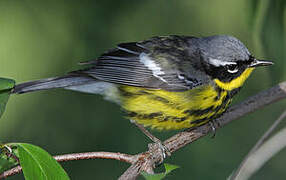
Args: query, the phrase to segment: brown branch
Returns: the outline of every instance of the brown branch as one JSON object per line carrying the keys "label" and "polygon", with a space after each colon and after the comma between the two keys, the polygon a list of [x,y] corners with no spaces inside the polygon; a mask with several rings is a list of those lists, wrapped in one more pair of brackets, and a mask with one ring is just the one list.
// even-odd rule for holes
{"label": "brown branch", "polygon": [[76,160],[95,159],[111,159],[129,163],[131,164],[135,162],[137,160],[135,155],[130,155],[117,152],[118,153],[110,152],[87,152],[83,153],[75,153],[71,154],[61,155],[54,156],[55,159],[59,162],[71,161]]}
{"label": "brown branch", "polygon": [[[77,160],[96,159],[112,159],[120,161],[125,162],[132,164],[136,162],[138,156],[134,155],[130,155],[121,153],[107,152],[86,152],[84,153],[77,153],[61,155],[54,156],[55,159],[59,162],[72,161]],[[0,179],[9,177],[10,176],[20,173],[22,170],[21,166],[19,165],[7,171],[6,171],[0,175]]]}
{"label": "brown branch", "polygon": [[[94,159],[98,158],[109,159],[113,159],[122,161],[127,162],[132,164],[121,176],[119,179],[123,180],[128,179],[134,179],[141,173],[139,172],[145,171],[149,173],[153,173],[153,169],[156,163],[159,163],[162,159],[162,155],[160,147],[156,147],[154,144],[148,151],[141,153],[137,155],[130,155],[118,153],[96,152],[92,155],[88,153],[83,153],[66,155],[56,156],[55,158],[59,161],[65,161],[85,159]],[[267,90],[261,92],[251,97],[239,104],[232,107],[221,117],[216,120],[215,127],[218,128],[222,127],[226,125],[232,121],[240,117],[263,107],[269,104],[271,104],[286,97],[286,81],[285,81]],[[212,129],[208,123],[195,129],[190,129],[179,133],[164,141],[165,146],[170,152],[174,152],[187,145],[208,134]],[[0,175],[0,178],[7,177],[15,174],[21,172],[20,165],[14,168],[7,171]],[[98,153],[102,155],[98,155]]]}

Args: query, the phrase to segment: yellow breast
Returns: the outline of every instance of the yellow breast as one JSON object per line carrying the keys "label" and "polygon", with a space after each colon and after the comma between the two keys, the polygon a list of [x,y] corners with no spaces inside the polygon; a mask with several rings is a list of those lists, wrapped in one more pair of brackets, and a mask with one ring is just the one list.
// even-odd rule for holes
{"label": "yellow breast", "polygon": [[183,92],[171,92],[163,90],[154,90],[139,88],[138,87],[124,86],[120,87],[123,108],[126,110],[130,119],[134,120],[140,124],[161,130],[166,129],[180,129],[198,126],[205,123],[218,114],[223,112],[231,100],[226,91],[221,91],[217,89],[212,85],[203,86]]}

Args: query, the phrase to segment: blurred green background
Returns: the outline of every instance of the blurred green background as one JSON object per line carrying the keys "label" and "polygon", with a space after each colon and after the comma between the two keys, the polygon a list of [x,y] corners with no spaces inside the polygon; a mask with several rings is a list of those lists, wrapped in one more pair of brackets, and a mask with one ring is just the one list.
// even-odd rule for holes
{"label": "blurred green background", "polygon": [[[236,102],[276,84],[281,81],[286,79],[285,64],[285,21],[286,17],[284,0],[236,0],[205,0],[199,1],[179,0],[123,0],[119,1],[103,0],[92,1],[88,0],[75,1],[67,0],[51,0],[47,1],[29,0],[0,0],[0,76],[16,79],[17,83],[21,82],[60,75],[78,68],[77,62],[94,59],[107,49],[114,47],[117,43],[142,40],[153,36],[173,34],[199,36],[207,36],[217,34],[227,34],[232,35],[242,40],[256,57],[274,60],[275,66],[268,68],[259,68],[249,79],[240,94],[236,98]],[[100,96],[85,94],[64,90],[53,90],[20,95],[13,95],[8,104],[6,112],[0,122],[0,142],[25,142],[41,146],[52,154],[92,151],[109,151],[129,153],[133,154],[147,150],[148,139],[127,120],[123,118],[123,114],[118,106],[103,100]],[[273,122],[285,108],[286,102],[282,101],[239,119],[224,128],[218,130],[215,139],[206,137],[182,149],[165,161],[180,166],[168,179],[226,179],[238,165],[246,154],[262,134]],[[62,163],[64,167],[72,179],[114,179],[120,176],[129,165],[124,163],[112,160],[88,160]],[[286,151],[284,150],[268,162],[252,179],[286,179],[285,167]],[[176,132],[155,132],[161,139],[165,139]],[[22,174],[7,179],[23,179]]]}

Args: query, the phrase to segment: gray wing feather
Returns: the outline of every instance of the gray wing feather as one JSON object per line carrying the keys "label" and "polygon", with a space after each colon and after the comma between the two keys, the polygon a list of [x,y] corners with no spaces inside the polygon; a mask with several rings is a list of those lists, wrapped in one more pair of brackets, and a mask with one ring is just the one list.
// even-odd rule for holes
{"label": "gray wing feather", "polygon": [[147,54],[151,54],[150,50],[142,44],[136,43],[122,43],[124,44],[119,44],[117,48],[111,50],[105,53],[100,57],[96,60],[87,63],[95,66],[88,69],[80,71],[80,73],[87,74],[99,80],[114,83],[141,87],[157,89],[163,89],[174,90],[176,91],[190,89],[188,84],[184,80],[177,78],[177,72],[167,72],[161,77],[167,81],[163,81],[159,78],[154,76],[153,72],[140,61],[140,54],[144,53]]}

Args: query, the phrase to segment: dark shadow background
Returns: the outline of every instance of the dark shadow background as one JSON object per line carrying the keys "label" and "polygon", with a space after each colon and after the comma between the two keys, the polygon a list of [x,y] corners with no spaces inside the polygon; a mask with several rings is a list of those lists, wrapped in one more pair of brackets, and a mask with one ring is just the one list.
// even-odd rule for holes
{"label": "dark shadow background", "polygon": [[[47,1],[27,0],[0,0],[0,68],[1,76],[15,79],[19,82],[61,75],[67,72],[78,68],[77,62],[94,59],[107,49],[114,47],[117,43],[142,40],[153,36],[173,34],[199,36],[205,36],[217,34],[227,34],[232,35],[242,40],[256,57],[274,60],[275,66],[268,68],[260,68],[250,77],[242,91],[235,100],[240,101],[251,95],[268,88],[286,79],[285,70],[285,2],[276,0],[270,1],[248,0],[235,1],[223,0],[209,0],[197,1],[183,0],[179,1],[171,0],[136,0],[123,0],[119,1],[103,0],[92,1],[88,0],[75,1],[67,0],[51,0]],[[45,149],[52,154],[93,151],[109,151],[129,153],[133,154],[147,150],[148,139],[126,119],[118,106],[104,100],[99,96],[63,90],[53,90],[22,95],[13,95],[10,100],[6,112],[0,122],[0,142],[23,142],[35,144]],[[165,161],[180,166],[168,179],[226,179],[238,165],[246,154],[262,134],[274,121],[285,108],[285,100],[246,116],[219,130],[214,140],[208,137],[201,139],[177,152]],[[112,160],[86,160],[80,161],[63,163],[63,166],[72,179],[114,179],[120,176],[129,165],[124,163]],[[252,179],[285,179],[285,164],[286,154],[285,150],[272,158]],[[154,132],[158,136],[165,139],[176,132]],[[22,174],[7,179],[23,179]]]}

